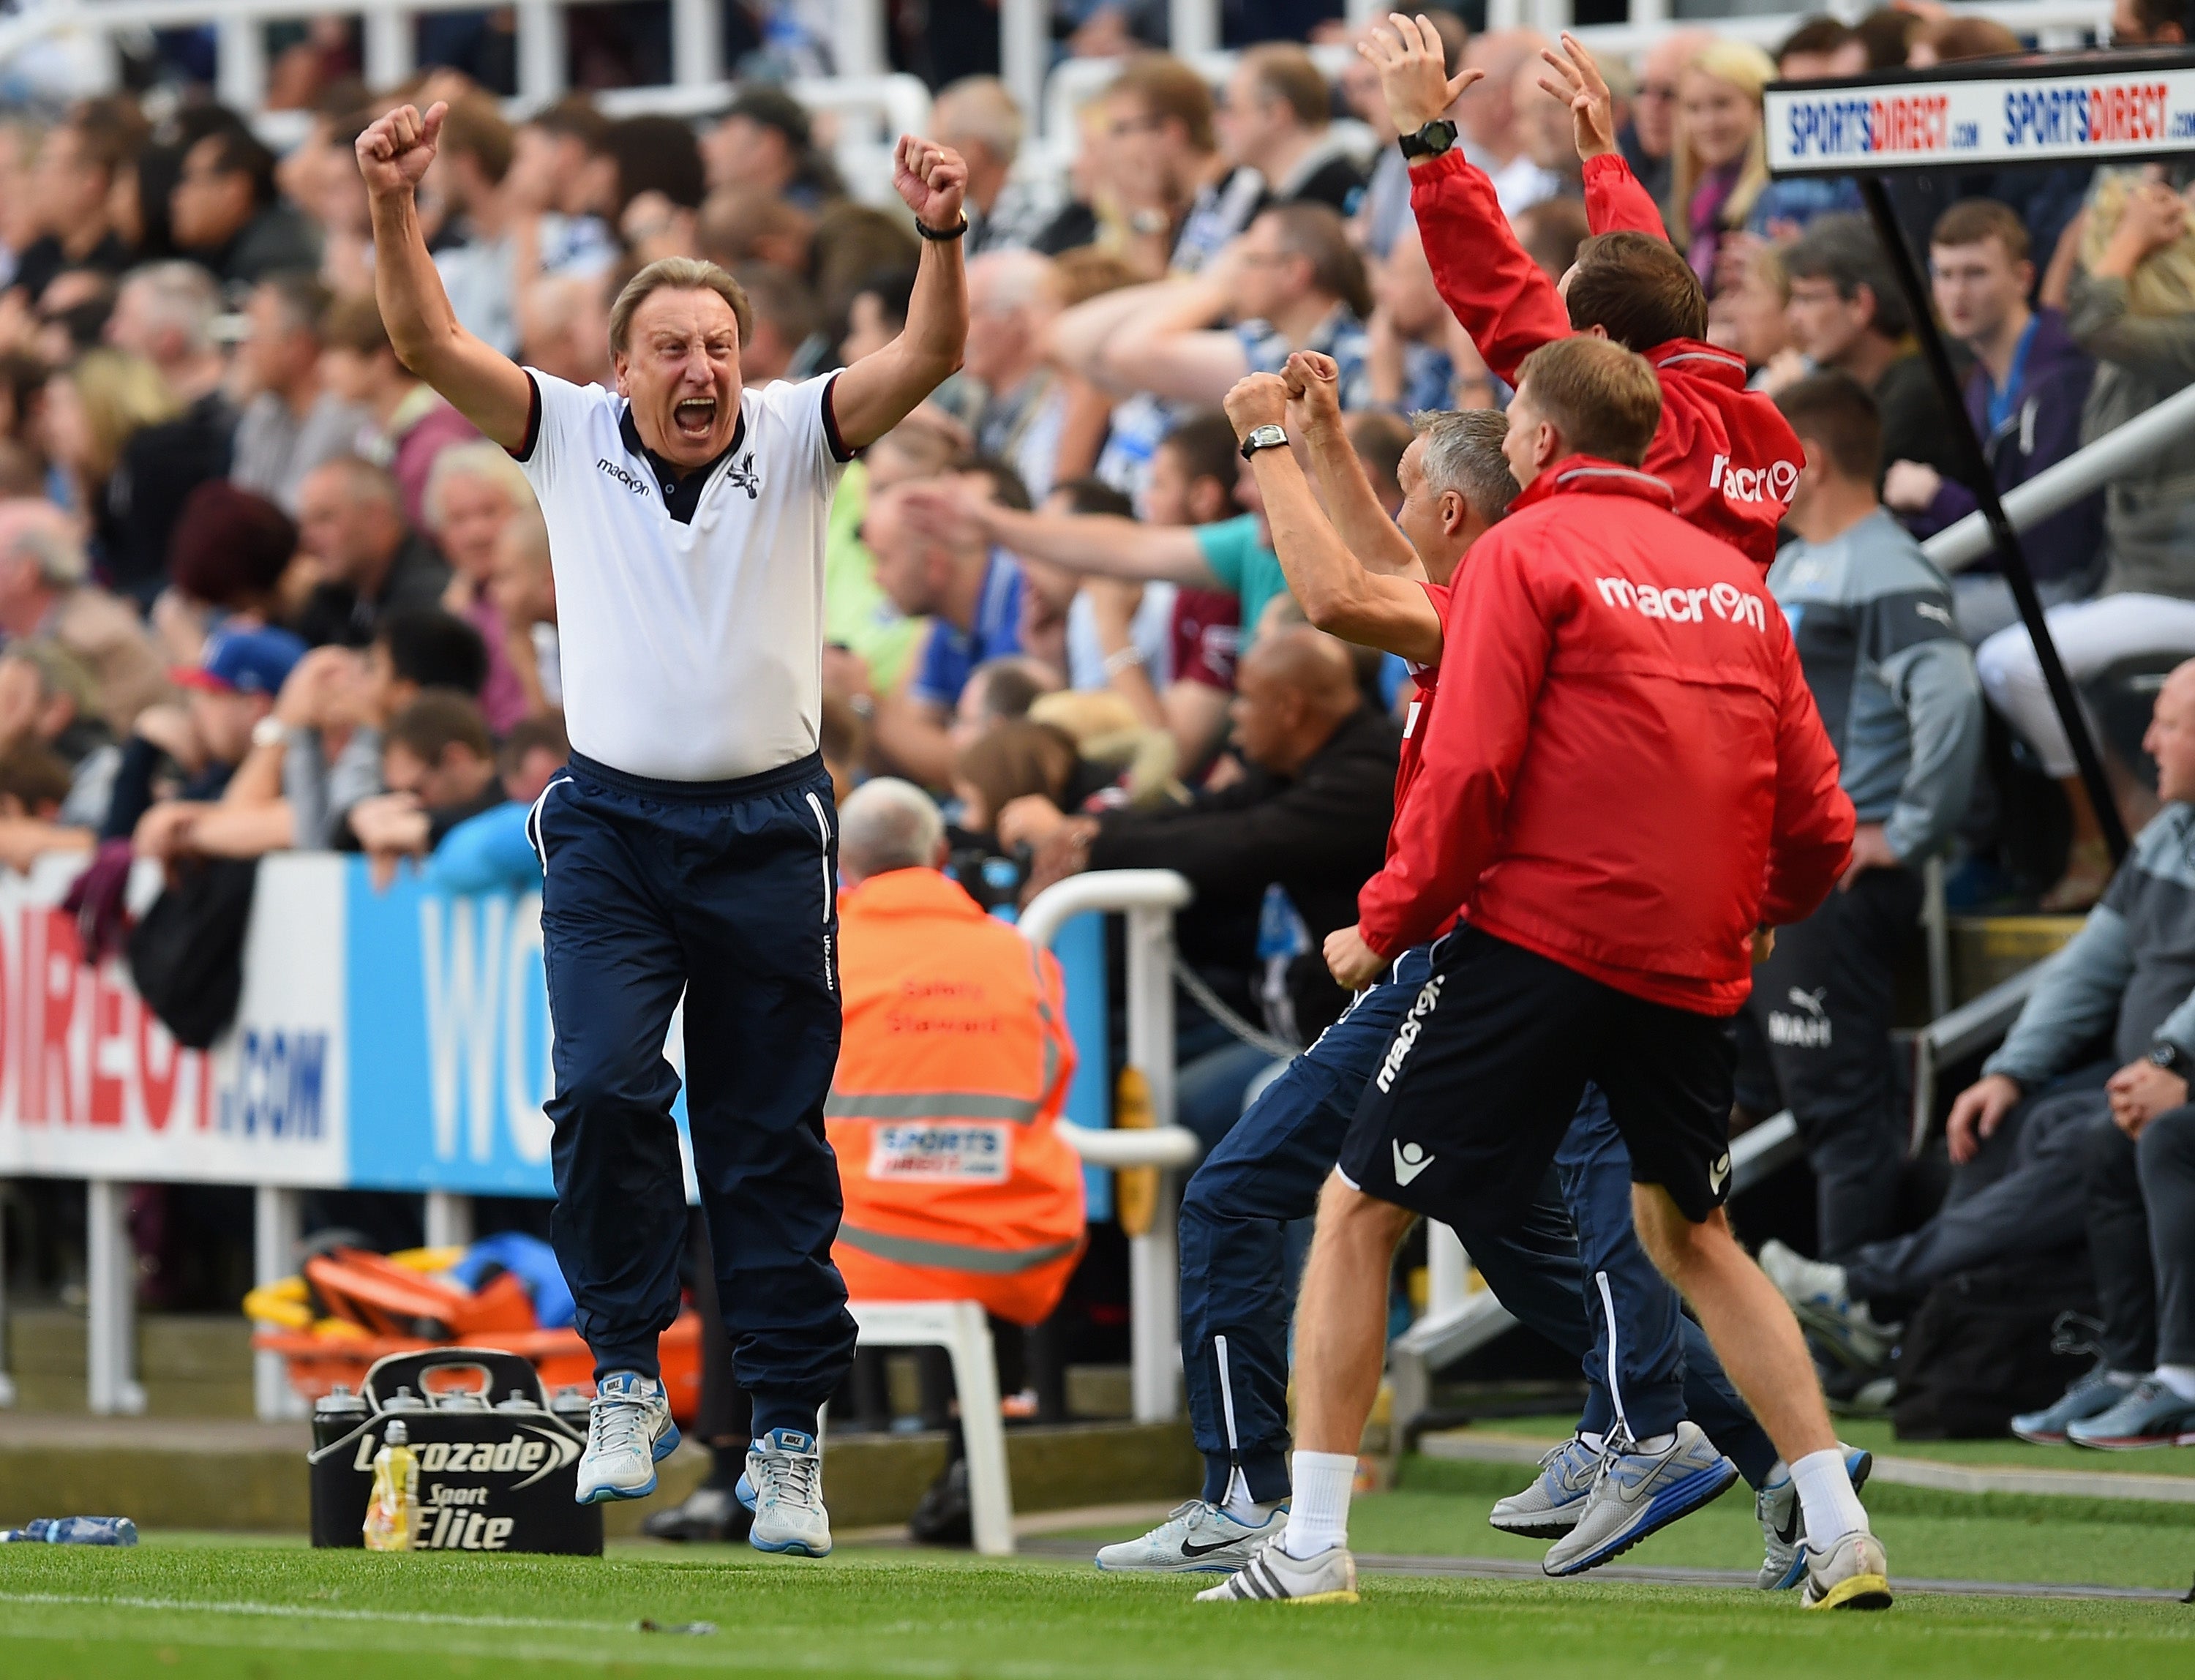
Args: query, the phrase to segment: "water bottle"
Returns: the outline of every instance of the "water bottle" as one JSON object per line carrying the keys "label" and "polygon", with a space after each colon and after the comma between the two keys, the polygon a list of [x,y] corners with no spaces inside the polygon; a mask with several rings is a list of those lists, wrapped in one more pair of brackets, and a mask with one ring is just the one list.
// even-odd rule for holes
{"label": "water bottle", "polygon": [[400,1552],[410,1550],[418,1527],[418,1459],[408,1443],[408,1428],[398,1418],[385,1425],[383,1445],[373,1459],[373,1486],[363,1526],[364,1545],[368,1550]]}
{"label": "water bottle", "polygon": [[35,1543],[122,1546],[135,1546],[139,1538],[134,1521],[127,1517],[101,1516],[72,1516],[35,1519],[22,1528],[0,1531],[0,1543]]}
{"label": "water bottle", "polygon": [[366,1417],[367,1409],[364,1398],[340,1383],[315,1403],[313,1419],[314,1443],[316,1450],[342,1439]]}

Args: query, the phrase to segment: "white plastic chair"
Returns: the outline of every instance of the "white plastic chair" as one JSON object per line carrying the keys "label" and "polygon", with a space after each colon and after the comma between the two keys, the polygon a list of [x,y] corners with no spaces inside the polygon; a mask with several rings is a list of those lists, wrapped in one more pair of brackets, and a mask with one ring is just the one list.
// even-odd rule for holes
{"label": "white plastic chair", "polygon": [[951,1360],[965,1443],[974,1548],[980,1554],[1006,1556],[1014,1551],[1011,1489],[992,1337],[984,1308],[974,1302],[896,1302],[852,1301],[848,1305],[858,1325],[860,1346],[943,1348]]}

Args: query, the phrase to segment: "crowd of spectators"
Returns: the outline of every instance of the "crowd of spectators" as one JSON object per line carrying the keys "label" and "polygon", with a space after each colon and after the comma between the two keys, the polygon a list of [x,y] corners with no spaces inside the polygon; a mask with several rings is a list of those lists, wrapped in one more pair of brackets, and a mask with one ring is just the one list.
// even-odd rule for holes
{"label": "crowd of spectators", "polygon": [[[48,113],[0,112],[0,866],[58,852],[158,858],[178,880],[199,861],[321,849],[364,852],[383,883],[408,861],[456,890],[530,879],[523,812],[563,758],[556,591],[544,521],[517,467],[398,361],[375,301],[356,136],[395,101],[450,101],[420,212],[457,315],[487,343],[567,380],[609,383],[609,303],[645,262],[678,253],[722,263],[753,305],[741,361],[748,384],[811,376],[878,348],[905,321],[918,241],[839,175],[827,121],[759,79],[711,118],[613,118],[581,94],[511,121],[476,55],[379,90],[344,74],[339,27],[278,75],[308,120],[279,158],[245,115],[207,101],[100,96]],[[987,904],[1014,904],[1074,870],[1153,864],[1182,869],[1198,891],[1182,921],[1184,1113],[1213,1140],[1277,1049],[1309,1042],[1345,1003],[1316,955],[1381,857],[1397,747],[1415,690],[1400,658],[1368,655],[1305,621],[1221,401],[1242,377],[1328,358],[1347,442],[1388,517],[1404,512],[1405,457],[1429,410],[1500,410],[1510,395],[1447,304],[1460,280],[1430,262],[1377,73],[1274,40],[1241,52],[1223,84],[1097,20],[1073,43],[1124,55],[1076,116],[1079,152],[1063,177],[1028,167],[1028,113],[987,74],[938,88],[930,132],[969,160],[971,330],[961,372],[846,472],[829,528],[823,748],[842,796],[871,776],[903,776],[942,802],[953,873]],[[1927,66],[2017,49],[1999,25],[1919,3],[1801,26],[1774,52],[1693,28],[1606,64],[1608,143],[1593,147],[1551,42],[1431,14],[1450,72],[1478,71],[1452,113],[1518,246],[1553,281],[1579,260],[1594,152],[1612,151],[1645,189],[1705,303],[1703,337],[1781,403],[1807,452],[1776,576],[1863,814],[1858,890],[1767,973],[1749,1030],[1760,1100],[1797,1108],[1823,1186],[1818,1247],[1885,1302],[1916,1294],[1944,1235],[1899,1235],[1892,983],[1932,857],[1952,864],[1955,898],[2086,910],[2112,879],[2099,821],[1994,558],[1942,578],[1915,546],[1979,505],[1893,268],[1851,182],[1768,178],[1760,94],[1769,81]],[[1996,489],[2007,492],[2195,380],[2195,240],[2181,169],[2084,167],[1916,176],[1893,186],[1895,216],[1925,265]],[[2178,444],[2025,534],[2025,548],[2076,683],[2140,682],[2195,654],[2195,445]],[[1825,984],[1868,995],[1827,1073],[1806,1060]],[[2184,41],[2189,25],[2169,0],[2120,0],[2116,40]],[[2173,800],[2129,749],[2115,765],[2131,828]],[[2027,828],[2054,782],[2070,843],[2039,863]],[[1953,1222],[2008,1202],[1960,1192]],[[2063,1071],[2054,1048],[2020,1082]]]}

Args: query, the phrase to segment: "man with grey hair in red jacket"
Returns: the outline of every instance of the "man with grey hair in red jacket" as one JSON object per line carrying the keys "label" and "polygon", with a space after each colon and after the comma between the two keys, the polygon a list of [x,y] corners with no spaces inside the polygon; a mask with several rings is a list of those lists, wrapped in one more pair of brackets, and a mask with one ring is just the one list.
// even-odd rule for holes
{"label": "man with grey hair in red jacket", "polygon": [[1384,1284],[1395,1248],[1417,1214],[1469,1206],[1496,1228],[1529,1204],[1589,1081],[1602,1088],[1633,1159],[1634,1219],[1648,1253],[1686,1296],[1792,1472],[1806,1518],[1810,1608],[1887,1605],[1887,1565],[1853,1490],[1795,1319],[1731,1235],[1720,1208],[1728,1187],[1733,1014],[1746,998],[1756,930],[1809,914],[1835,885],[1850,853],[1853,815],[1782,616],[1744,556],[1676,517],[1668,486],[1639,470],[1662,415],[1662,389],[1645,360],[1607,341],[1581,336],[1548,344],[1524,361],[1504,451],[1524,493],[1478,546],[1450,599],[1441,683],[1426,725],[1420,787],[1398,817],[1392,855],[1360,899],[1360,926],[1330,936],[1326,954],[1339,981],[1358,985],[1460,906],[1465,921],[1436,948],[1432,973],[1368,1088],[1324,1196],[1298,1315],[1299,1441],[1288,1528],[1208,1598],[1340,1601],[1357,1596],[1345,1525],[1357,1442],[1380,1378]]}

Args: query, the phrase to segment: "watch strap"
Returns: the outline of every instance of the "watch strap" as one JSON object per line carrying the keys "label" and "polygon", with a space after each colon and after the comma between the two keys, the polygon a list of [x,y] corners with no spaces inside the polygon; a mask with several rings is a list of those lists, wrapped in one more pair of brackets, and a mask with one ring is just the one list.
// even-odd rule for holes
{"label": "watch strap", "polygon": [[1414,132],[1399,136],[1397,144],[1402,154],[1408,159],[1434,158],[1443,154],[1455,145],[1458,133],[1457,125],[1447,118],[1434,118]]}

